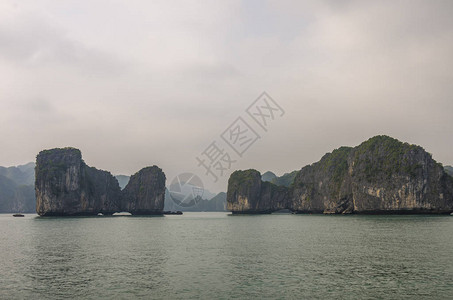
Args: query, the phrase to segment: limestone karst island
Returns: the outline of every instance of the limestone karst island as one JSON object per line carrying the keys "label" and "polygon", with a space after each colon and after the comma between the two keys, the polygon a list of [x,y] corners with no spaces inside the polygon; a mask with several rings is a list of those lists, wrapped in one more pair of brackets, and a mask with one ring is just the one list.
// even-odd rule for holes
{"label": "limestone karst island", "polygon": [[142,299],[349,299],[453,299],[453,0],[302,0],[238,0],[104,1],[0,0],[0,299],[75,299],[79,300]]}
{"label": "limestone karst island", "polygon": [[156,166],[144,168],[132,176],[125,188],[121,190],[117,179],[107,171],[97,170],[96,168],[87,166],[83,160],[80,150],[72,148],[45,150],[39,153],[37,157],[35,170],[36,212],[42,216],[91,215],[103,214],[110,215],[116,212],[128,212],[132,214],[150,215],[155,214],[162,214],[164,203],[165,183],[166,177],[162,170]]}
{"label": "limestone karst island", "polygon": [[[354,214],[449,214],[453,212],[453,177],[421,147],[402,142],[387,136],[376,136],[355,147],[342,147],[324,155],[321,160],[289,174],[286,178],[274,178],[268,182],[257,170],[234,171],[229,178],[227,192],[227,209],[234,214],[264,214],[286,209],[296,213]],[[42,216],[88,215],[110,215],[116,212],[128,212],[134,215],[162,214],[164,208],[166,176],[158,166],[144,168],[131,177],[125,188],[121,190],[117,179],[109,173],[86,165],[79,150],[72,148],[43,150],[37,156],[35,172],[36,212]]]}
{"label": "limestone karst island", "polygon": [[255,170],[236,171],[229,178],[227,195],[228,209],[234,213],[266,213],[286,209],[299,213],[347,214],[355,213],[364,214],[450,214],[453,210],[453,177],[448,174],[441,164],[437,163],[422,147],[401,142],[388,136],[376,136],[355,147],[342,147],[323,156],[319,162],[306,166],[293,175],[294,179],[289,186],[281,186],[262,180],[259,172]]}

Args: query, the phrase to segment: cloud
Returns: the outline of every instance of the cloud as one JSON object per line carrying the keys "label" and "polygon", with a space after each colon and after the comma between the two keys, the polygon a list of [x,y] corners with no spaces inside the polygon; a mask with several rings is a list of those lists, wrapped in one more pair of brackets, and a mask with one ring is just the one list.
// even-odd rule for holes
{"label": "cloud", "polygon": [[30,11],[10,8],[8,16],[0,19],[0,57],[6,63],[13,63],[15,67],[32,68],[74,68],[79,72],[107,76],[110,74],[124,72],[128,65],[110,53],[88,47],[81,42],[70,38],[65,30],[52,23],[52,20],[42,15]]}
{"label": "cloud", "polygon": [[[231,169],[253,168],[284,173],[317,160],[326,152],[342,145],[355,145],[374,134],[389,134],[406,141],[423,145],[442,163],[453,164],[451,132],[453,128],[452,76],[453,56],[453,4],[449,1],[198,1],[90,1],[90,5],[79,1],[3,1],[0,5],[0,134],[3,138],[1,164],[6,165],[28,162],[40,149],[69,145],[80,147],[89,164],[118,173],[131,174],[144,165],[157,164],[164,169],[170,181],[178,172],[204,172],[196,166],[195,158],[235,120],[262,91],[266,90],[287,112],[245,155]],[[201,178],[214,189],[225,190],[227,175],[216,185],[207,177]]]}

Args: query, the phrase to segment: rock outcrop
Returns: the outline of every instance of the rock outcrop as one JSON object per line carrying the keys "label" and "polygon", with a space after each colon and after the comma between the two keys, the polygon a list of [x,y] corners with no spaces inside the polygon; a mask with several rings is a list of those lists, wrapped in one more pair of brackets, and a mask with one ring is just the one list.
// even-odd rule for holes
{"label": "rock outcrop", "polygon": [[156,166],[148,167],[141,170],[132,176],[123,191],[121,210],[129,212],[133,214],[151,215],[152,214],[161,214],[164,208],[165,190],[165,185],[166,177],[162,170]]}
{"label": "rock outcrop", "polygon": [[288,204],[288,192],[287,187],[277,186],[269,182],[263,182],[261,179],[261,174],[255,170],[246,170],[244,171],[236,171],[232,173],[228,181],[227,202],[227,209],[235,213],[270,213],[274,211],[287,208]]}
{"label": "rock outcrop", "polygon": [[446,173],[441,165],[434,161],[429,153],[419,146],[411,145],[386,136],[376,136],[354,148],[342,147],[327,154],[318,162],[305,167],[298,171],[292,184],[288,187],[279,187],[277,194],[274,187],[263,187],[264,183],[259,180],[259,172],[252,170],[234,172],[230,177],[228,189],[228,209],[235,213],[263,213],[285,208],[298,213],[327,213],[342,214],[351,213],[374,214],[434,213],[440,214],[453,212],[453,178]]}
{"label": "rock outcrop", "polygon": [[288,208],[294,211],[300,212],[319,213],[343,213],[352,212],[351,207],[352,202],[351,179],[348,175],[348,166],[347,161],[352,148],[346,147],[342,147],[327,154],[317,163],[304,167],[298,172],[290,189],[291,201]]}
{"label": "rock outcrop", "polygon": [[117,180],[108,172],[95,169],[86,165],[82,158],[81,152],[77,149],[71,148],[46,150],[39,153],[36,164],[35,174],[36,210],[38,214],[43,216],[58,215],[95,215],[99,213],[110,214],[119,211],[121,192]]}
{"label": "rock outcrop", "polygon": [[[151,209],[153,213],[162,213],[163,205],[160,205],[159,199],[151,198],[152,193],[158,195],[165,190],[160,191],[162,177],[165,186],[165,177],[159,168],[158,173],[146,171],[153,170],[158,167],[147,168],[137,174],[146,174],[143,178],[139,176],[138,181],[140,185],[138,191],[135,191],[133,182],[128,190],[122,192],[116,179],[111,173],[87,166],[83,160],[80,150],[72,148],[63,148],[42,151],[38,154],[36,163],[35,176],[36,211],[40,216],[93,215],[100,213],[107,215],[117,212],[128,211],[124,208],[131,208],[136,215],[141,212],[148,213]],[[157,203],[151,203],[154,199]],[[129,201],[134,204],[129,205]]]}

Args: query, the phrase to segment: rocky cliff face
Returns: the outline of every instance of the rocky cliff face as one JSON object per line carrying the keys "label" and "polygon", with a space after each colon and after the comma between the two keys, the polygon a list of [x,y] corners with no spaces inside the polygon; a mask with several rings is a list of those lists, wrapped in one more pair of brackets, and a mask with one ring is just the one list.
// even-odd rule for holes
{"label": "rocky cliff face", "polygon": [[[283,190],[277,194],[264,191],[259,182],[255,178],[249,190],[260,190],[260,193],[245,194],[244,189],[245,183],[233,173],[233,179],[228,189],[228,209],[236,213],[269,211],[274,211],[283,207],[299,213],[447,213],[453,212],[453,178],[444,172],[443,167],[432,159],[431,155],[418,146],[407,144],[386,136],[376,136],[354,148],[346,147],[339,148],[327,154],[318,162],[303,168],[296,174],[293,184],[287,188],[287,200],[282,200]],[[251,200],[255,203],[260,203],[259,207],[243,205]]]}
{"label": "rocky cliff face", "polygon": [[378,136],[367,141],[356,147],[348,158],[348,173],[352,183],[351,189],[353,197],[353,211],[363,213],[383,212],[418,213],[447,213],[453,210],[453,178],[445,173],[442,165],[433,160],[431,155],[419,146],[410,145],[385,136]]}
{"label": "rocky cliff face", "polygon": [[235,213],[270,213],[270,212],[286,208],[288,205],[288,190],[284,187],[277,186],[269,182],[263,182],[261,179],[261,174],[255,170],[246,170],[244,171],[236,171],[232,173],[228,181],[227,202],[227,209]]}
{"label": "rocky cliff face", "polygon": [[121,191],[117,181],[109,172],[98,170],[94,168],[88,167],[82,159],[81,153],[78,149],[70,148],[47,150],[38,153],[35,172],[36,211],[40,215],[94,215],[100,213],[107,214],[111,214],[119,210]]}
{"label": "rocky cliff face", "polygon": [[351,212],[350,208],[352,199],[351,185],[351,181],[348,175],[348,170],[347,159],[352,149],[347,147],[343,147],[326,155],[317,163],[304,167],[298,172],[290,189],[291,199],[289,209],[299,212],[330,213],[344,213]]}
{"label": "rocky cliff face", "polygon": [[[159,198],[152,197],[153,193],[158,195],[163,175],[163,185],[165,185],[165,176],[157,167],[146,168],[138,173],[134,183],[131,179],[129,190],[122,192],[116,179],[109,172],[100,170],[86,165],[79,150],[72,148],[64,148],[41,151],[37,157],[35,176],[36,210],[38,214],[43,216],[62,215],[95,215],[99,213],[110,214],[131,209],[131,213],[146,213],[150,210],[158,214],[160,205]],[[138,184],[138,190],[134,189]],[[155,172],[157,168],[160,172]]]}
{"label": "rocky cliff face", "polygon": [[165,185],[166,177],[162,170],[156,166],[152,166],[143,169],[131,176],[129,182],[123,190],[122,203],[122,211],[126,211],[132,214],[162,214],[164,206],[165,192]]}

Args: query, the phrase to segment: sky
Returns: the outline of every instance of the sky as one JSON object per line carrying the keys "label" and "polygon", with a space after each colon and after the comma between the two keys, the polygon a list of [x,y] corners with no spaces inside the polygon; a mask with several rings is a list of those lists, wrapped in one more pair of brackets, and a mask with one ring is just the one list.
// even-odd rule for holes
{"label": "sky", "polygon": [[[87,1],[5,0],[0,3],[0,166],[11,166],[33,161],[40,150],[70,146],[81,149],[86,164],[114,173],[129,175],[148,165],[159,165],[167,175],[167,184],[180,173],[190,172],[199,176],[205,187],[213,191],[226,191],[228,175],[234,170],[253,168],[263,172],[270,170],[279,175],[318,161],[324,154],[344,145],[355,146],[374,135],[386,134],[405,142],[421,145],[444,165],[453,165],[453,17],[453,1],[189,1]],[[227,142],[234,128],[259,136],[240,156]],[[257,98],[264,92],[272,98],[268,103],[275,108],[273,118],[256,115],[258,122],[246,112],[265,102]],[[212,145],[217,147],[221,164],[214,167]],[[218,179],[200,165],[197,157],[205,162]],[[244,122],[242,128],[233,126],[238,118]],[[265,128],[259,126],[260,117],[268,121]]]}

